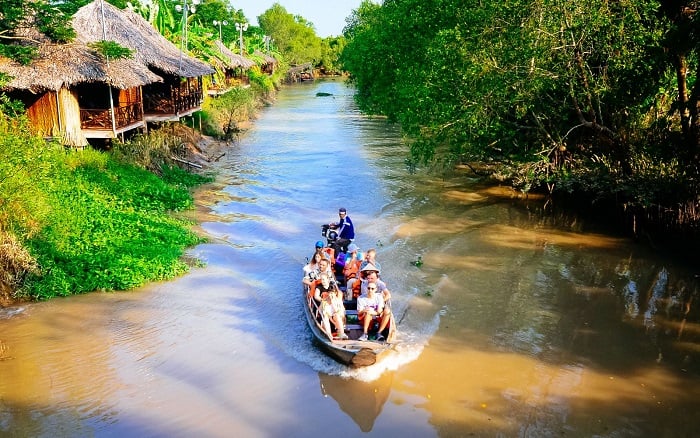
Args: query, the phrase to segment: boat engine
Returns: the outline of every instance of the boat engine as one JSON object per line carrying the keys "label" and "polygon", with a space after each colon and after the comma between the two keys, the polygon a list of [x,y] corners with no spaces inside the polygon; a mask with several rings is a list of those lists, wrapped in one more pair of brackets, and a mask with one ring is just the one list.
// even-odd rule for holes
{"label": "boat engine", "polygon": [[334,230],[330,228],[329,224],[325,224],[321,226],[322,234],[321,232],[322,236],[326,237],[328,244],[331,245],[336,241],[338,237],[338,233]]}

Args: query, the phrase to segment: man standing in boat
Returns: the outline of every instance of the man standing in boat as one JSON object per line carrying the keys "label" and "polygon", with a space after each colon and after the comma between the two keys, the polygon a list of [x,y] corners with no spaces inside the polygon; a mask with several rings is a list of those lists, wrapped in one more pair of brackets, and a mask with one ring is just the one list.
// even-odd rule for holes
{"label": "man standing in boat", "polygon": [[329,224],[329,228],[337,230],[338,234],[338,238],[333,244],[336,254],[347,251],[348,245],[354,240],[355,236],[354,226],[352,221],[348,215],[345,208],[341,207],[339,210],[339,221]]}

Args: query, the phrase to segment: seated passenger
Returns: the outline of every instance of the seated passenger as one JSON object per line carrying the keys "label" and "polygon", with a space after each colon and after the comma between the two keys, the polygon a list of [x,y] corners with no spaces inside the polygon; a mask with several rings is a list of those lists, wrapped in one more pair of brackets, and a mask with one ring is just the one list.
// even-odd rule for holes
{"label": "seated passenger", "polygon": [[323,294],[329,294],[334,291],[336,287],[335,282],[331,280],[332,277],[325,272],[322,272],[319,277],[319,279],[314,281],[310,287],[309,291],[309,295],[312,295],[316,301],[320,303],[323,298]]}
{"label": "seated passenger", "polygon": [[323,258],[318,261],[318,268],[309,272],[302,280],[303,284],[310,287],[314,281],[319,279],[321,273],[327,273],[330,279],[335,279],[334,275],[330,266],[330,260]]}
{"label": "seated passenger", "polygon": [[332,295],[333,300],[333,304],[337,311],[341,312],[342,316],[342,321],[345,326],[346,321],[346,317],[344,304],[343,299],[343,293],[341,289],[336,286],[334,292]]}
{"label": "seated passenger", "polygon": [[304,265],[303,270],[304,273],[304,277],[308,276],[312,271],[318,270],[319,266],[318,263],[323,257],[322,253],[316,252],[312,257],[307,264]]}
{"label": "seated passenger", "polygon": [[377,335],[377,341],[385,340],[382,332],[387,326],[391,318],[391,312],[389,308],[384,305],[384,300],[381,294],[376,294],[377,286],[374,282],[370,282],[367,286],[367,294],[359,297],[357,301],[357,305],[358,317],[363,327],[363,333],[357,340],[364,341],[368,340],[368,331],[371,325],[374,321],[379,320],[379,329]]}
{"label": "seated passenger", "polygon": [[329,260],[333,260],[334,252],[333,248],[327,247],[325,246],[324,241],[320,240],[315,243],[315,250],[314,255],[316,254],[320,254],[325,258]]}
{"label": "seated passenger", "polygon": [[348,251],[343,270],[343,274],[346,284],[346,294],[345,299],[350,301],[353,297],[352,292],[354,283],[359,280],[359,276],[361,260],[359,254],[359,247],[353,243],[348,246]]}
{"label": "seated passenger", "polygon": [[360,269],[362,270],[363,268],[367,266],[367,264],[371,264],[376,267],[377,271],[381,271],[381,265],[376,260],[376,249],[372,248],[371,248],[366,251],[364,260],[362,261]]}
{"label": "seated passenger", "polygon": [[379,279],[379,272],[372,264],[368,264],[363,271],[363,278],[361,279],[360,290],[360,295],[367,295],[367,287],[370,283],[374,283],[376,285],[378,294],[381,294],[387,306],[391,297],[391,294],[386,285],[383,281]]}
{"label": "seated passenger", "polygon": [[[336,288],[332,291],[323,295],[323,300],[321,304],[322,327],[331,340],[336,339],[345,340],[349,338],[345,333],[345,310],[340,289]],[[335,339],[333,336],[333,332],[330,323],[332,322],[336,330],[337,336]]]}

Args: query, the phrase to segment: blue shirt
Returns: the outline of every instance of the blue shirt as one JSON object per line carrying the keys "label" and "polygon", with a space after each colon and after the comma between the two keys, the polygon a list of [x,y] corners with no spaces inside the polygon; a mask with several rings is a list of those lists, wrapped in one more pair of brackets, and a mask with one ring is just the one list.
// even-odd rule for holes
{"label": "blue shirt", "polygon": [[339,238],[351,240],[355,238],[354,226],[349,216],[346,215],[344,218],[339,221],[337,226]]}

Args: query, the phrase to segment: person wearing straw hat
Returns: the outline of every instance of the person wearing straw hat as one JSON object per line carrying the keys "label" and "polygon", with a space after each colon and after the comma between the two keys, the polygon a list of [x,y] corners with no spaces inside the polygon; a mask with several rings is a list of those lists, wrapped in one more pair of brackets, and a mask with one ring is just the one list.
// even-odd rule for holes
{"label": "person wearing straw hat", "polygon": [[361,268],[361,273],[360,290],[359,292],[360,296],[367,294],[367,287],[370,282],[375,283],[377,289],[377,293],[382,295],[385,301],[389,300],[391,295],[385,283],[379,279],[380,270],[377,267],[370,263]]}
{"label": "person wearing straw hat", "polygon": [[371,264],[375,266],[377,269],[377,271],[381,271],[381,267],[380,263],[376,260],[376,250],[375,248],[371,248],[366,251],[365,256],[361,264],[360,269],[363,269],[367,264]]}

